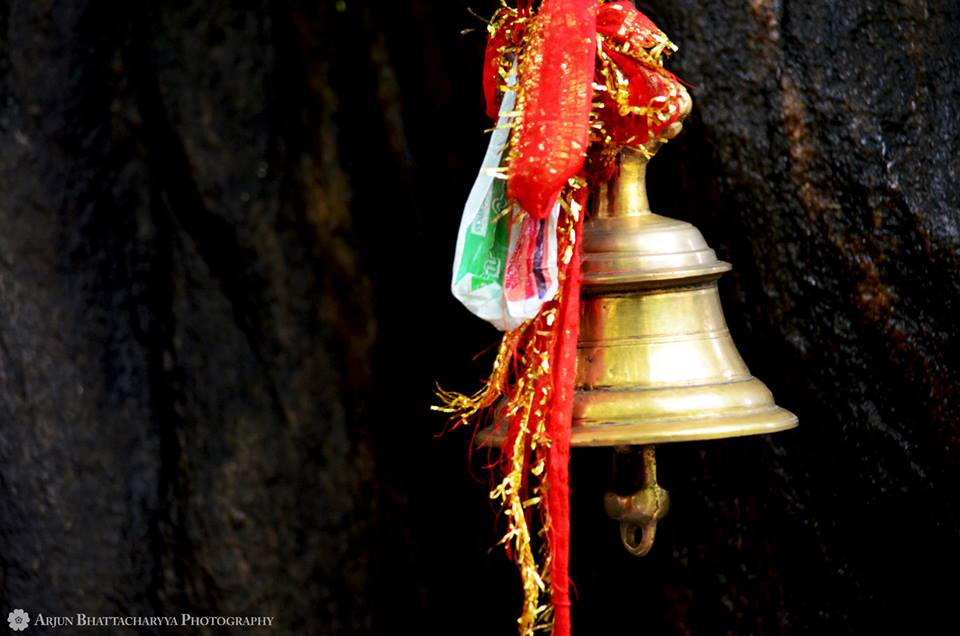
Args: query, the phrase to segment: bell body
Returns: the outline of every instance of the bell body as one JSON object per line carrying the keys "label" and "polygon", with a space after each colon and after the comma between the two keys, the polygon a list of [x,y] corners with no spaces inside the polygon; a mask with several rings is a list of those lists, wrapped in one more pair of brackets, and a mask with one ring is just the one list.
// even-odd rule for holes
{"label": "bell body", "polygon": [[599,192],[599,203],[593,217],[584,224],[583,290],[571,443],[576,446],[622,446],[720,438],[776,432],[797,426],[797,417],[776,405],[767,386],[752,376],[737,350],[725,323],[716,282],[731,266],[718,260],[695,226],[650,212],[644,186],[646,160],[639,152],[623,154],[618,178]]}

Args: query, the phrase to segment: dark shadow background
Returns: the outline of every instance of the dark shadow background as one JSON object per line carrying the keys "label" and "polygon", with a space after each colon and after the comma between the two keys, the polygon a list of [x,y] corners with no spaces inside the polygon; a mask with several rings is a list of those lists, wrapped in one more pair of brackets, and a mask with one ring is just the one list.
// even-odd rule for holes
{"label": "dark shadow background", "polygon": [[[15,607],[51,615],[276,615],[275,634],[510,634],[518,607],[517,574],[494,546],[498,533],[479,462],[471,476],[467,432],[437,437],[444,420],[429,412],[434,384],[470,391],[485,377],[497,334],[464,311],[446,291],[458,217],[486,144],[480,84],[484,24],[467,13],[492,14],[494,0],[108,2],[12,0],[0,3],[0,596],[4,613]],[[799,430],[774,436],[663,447],[658,463],[674,504],[651,555],[639,561],[624,553],[601,505],[611,475],[608,451],[577,450],[572,461],[574,624],[578,634],[855,634],[948,632],[953,625],[960,557],[960,425],[954,409],[960,372],[960,47],[960,8],[955,2],[693,1],[639,3],[680,47],[669,66],[693,86],[695,110],[684,131],[650,166],[653,208],[696,224],[733,271],[720,282],[727,319],[748,366],[801,421]]]}

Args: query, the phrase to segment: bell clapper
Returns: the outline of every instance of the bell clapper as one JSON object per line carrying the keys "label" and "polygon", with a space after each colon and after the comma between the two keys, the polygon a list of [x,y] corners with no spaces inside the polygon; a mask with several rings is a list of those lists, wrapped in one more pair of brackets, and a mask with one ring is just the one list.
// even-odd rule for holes
{"label": "bell clapper", "polygon": [[[643,487],[633,495],[623,496],[611,492],[606,494],[604,502],[607,514],[613,519],[620,522],[621,541],[628,552],[636,556],[644,556],[649,552],[655,539],[657,523],[666,515],[669,509],[669,494],[657,482],[655,445],[647,445],[640,448],[643,464]],[[630,450],[618,448],[618,454]]]}

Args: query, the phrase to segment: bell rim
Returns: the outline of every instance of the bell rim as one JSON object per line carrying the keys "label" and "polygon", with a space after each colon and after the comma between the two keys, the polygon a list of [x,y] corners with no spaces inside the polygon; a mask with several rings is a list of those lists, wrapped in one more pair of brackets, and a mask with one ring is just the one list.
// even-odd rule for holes
{"label": "bell rim", "polygon": [[601,447],[626,445],[630,446],[679,442],[702,441],[776,433],[796,428],[800,421],[795,414],[779,406],[772,407],[750,413],[733,413],[717,417],[705,417],[662,419],[647,419],[617,422],[607,421],[574,420],[571,432],[571,447]]}
{"label": "bell rim", "polygon": [[[597,447],[636,446],[667,443],[704,441],[778,433],[799,427],[799,419],[795,414],[779,406],[773,406],[758,412],[734,414],[718,417],[677,418],[671,419],[647,419],[622,422],[597,422],[575,419],[571,425],[571,447]],[[499,445],[506,437],[502,426],[494,425],[477,432],[476,444],[481,447]]]}

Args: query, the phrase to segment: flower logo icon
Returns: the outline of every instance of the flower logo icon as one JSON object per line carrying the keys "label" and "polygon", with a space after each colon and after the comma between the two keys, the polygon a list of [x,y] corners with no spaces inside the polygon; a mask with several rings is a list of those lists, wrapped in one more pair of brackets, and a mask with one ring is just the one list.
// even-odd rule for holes
{"label": "flower logo icon", "polygon": [[28,627],[30,620],[28,613],[21,609],[15,609],[8,614],[8,622],[11,630],[16,631],[23,631]]}

